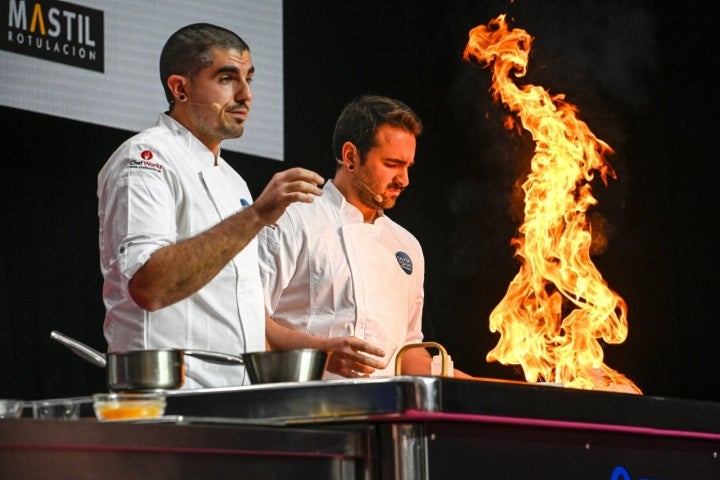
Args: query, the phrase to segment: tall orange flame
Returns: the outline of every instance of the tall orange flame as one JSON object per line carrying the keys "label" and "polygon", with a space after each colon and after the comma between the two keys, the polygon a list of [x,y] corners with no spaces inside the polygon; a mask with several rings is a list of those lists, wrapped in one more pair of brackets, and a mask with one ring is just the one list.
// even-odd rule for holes
{"label": "tall orange flame", "polygon": [[521,266],[503,298],[490,315],[490,331],[500,333],[500,341],[487,355],[487,360],[522,366],[527,382],[547,381],[575,388],[642,393],[632,381],[603,363],[603,350],[597,338],[611,344],[622,343],[627,337],[627,306],[623,299],[609,288],[590,259],[591,231],[586,215],[587,209],[597,203],[591,192],[590,183],[597,171],[606,185],[608,176],[616,177],[614,170],[603,158],[613,152],[610,146],[595,136],[585,123],[576,118],[577,108],[566,102],[563,94],[551,96],[541,87],[530,85],[518,87],[508,77],[524,77],[533,38],[522,29],[508,29],[504,13],[488,23],[471,29],[463,57],[467,61],[474,57],[479,64],[492,69],[491,93],[519,117],[523,127],[532,134],[535,144],[530,173],[522,185],[525,196],[524,221],[512,242]]}

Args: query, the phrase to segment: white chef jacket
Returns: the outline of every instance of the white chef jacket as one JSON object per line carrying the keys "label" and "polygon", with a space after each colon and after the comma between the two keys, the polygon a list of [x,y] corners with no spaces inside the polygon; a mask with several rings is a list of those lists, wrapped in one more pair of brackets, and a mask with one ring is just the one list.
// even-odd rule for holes
{"label": "white chef jacket", "polygon": [[[403,345],[422,341],[422,312],[424,297],[424,258],[420,244],[410,232],[386,216],[379,216],[373,224],[365,223],[359,210],[347,202],[332,182],[328,181],[323,188],[323,195],[312,202],[291,204],[276,225],[266,227],[258,234],[261,276],[264,290],[266,313],[282,325],[317,336],[328,337],[355,335],[362,338],[388,340],[400,349]],[[395,362],[393,357],[386,368],[375,372],[374,376],[394,375]],[[327,372],[324,378],[338,378]]]}
{"label": "white chef jacket", "polygon": [[[253,240],[204,287],[192,296],[154,312],[143,310],[134,303],[128,291],[128,282],[157,249],[194,236],[208,229],[251,203],[252,199],[246,181],[220,157],[215,165],[215,155],[184,127],[166,114],[161,114],[156,125],[124,142],[112,155],[98,175],[100,270],[104,278],[103,297],[106,309],[104,332],[110,352],[144,349],[179,348],[237,354],[265,350],[265,331],[262,289],[258,270],[257,239]],[[184,389],[250,384],[242,365],[223,365],[187,356]]]}

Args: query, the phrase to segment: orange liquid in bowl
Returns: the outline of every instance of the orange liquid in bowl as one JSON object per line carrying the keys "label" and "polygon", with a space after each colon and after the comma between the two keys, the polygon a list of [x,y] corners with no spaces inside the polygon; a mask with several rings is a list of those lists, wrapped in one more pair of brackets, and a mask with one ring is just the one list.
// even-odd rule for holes
{"label": "orange liquid in bowl", "polygon": [[105,420],[124,420],[148,418],[153,418],[161,416],[164,411],[164,406],[156,404],[146,405],[141,404],[135,405],[130,405],[110,404],[106,406],[98,406],[96,410],[100,419]]}

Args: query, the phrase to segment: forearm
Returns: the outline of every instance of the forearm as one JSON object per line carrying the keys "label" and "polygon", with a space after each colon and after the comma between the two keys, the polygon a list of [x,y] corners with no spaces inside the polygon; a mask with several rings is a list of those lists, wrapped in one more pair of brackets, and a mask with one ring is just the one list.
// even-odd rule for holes
{"label": "forearm", "polygon": [[[404,375],[431,375],[432,369],[431,365],[432,359],[428,351],[424,349],[410,349],[405,352],[402,358],[401,373]],[[452,377],[462,379],[473,379],[474,377],[454,367]]]}
{"label": "forearm", "polygon": [[270,318],[266,317],[266,337],[268,346],[273,350],[284,350],[304,348],[312,348],[322,350],[327,350],[328,339],[312,335],[283,326]]}
{"label": "forearm", "polygon": [[251,206],[229,217],[214,227],[196,236],[162,248],[155,252],[140,270],[134,275],[129,284],[130,293],[133,299],[140,307],[149,311],[153,311],[175,303],[197,292],[217,275],[220,270],[251,242],[264,223]]}
{"label": "forearm", "polygon": [[432,359],[428,351],[424,348],[411,348],[404,352],[401,359],[401,373],[404,375],[431,375],[431,363]]}

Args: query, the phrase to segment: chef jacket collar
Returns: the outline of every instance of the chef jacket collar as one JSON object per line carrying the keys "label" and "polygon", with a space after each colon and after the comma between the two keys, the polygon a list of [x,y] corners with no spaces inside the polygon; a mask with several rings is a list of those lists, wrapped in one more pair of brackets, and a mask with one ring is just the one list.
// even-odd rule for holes
{"label": "chef jacket collar", "polygon": [[[327,197],[331,204],[335,206],[345,220],[351,222],[364,223],[364,218],[359,209],[347,201],[334,184],[332,179],[329,179],[323,187],[323,197]],[[377,216],[374,222],[383,221],[384,213],[383,209],[377,209]]]}
{"label": "chef jacket collar", "polygon": [[161,113],[156,124],[165,126],[176,135],[184,139],[189,149],[197,155],[197,159],[207,166],[212,166],[216,165],[216,161],[214,153],[207,148],[203,143],[184,126],[166,113]]}

